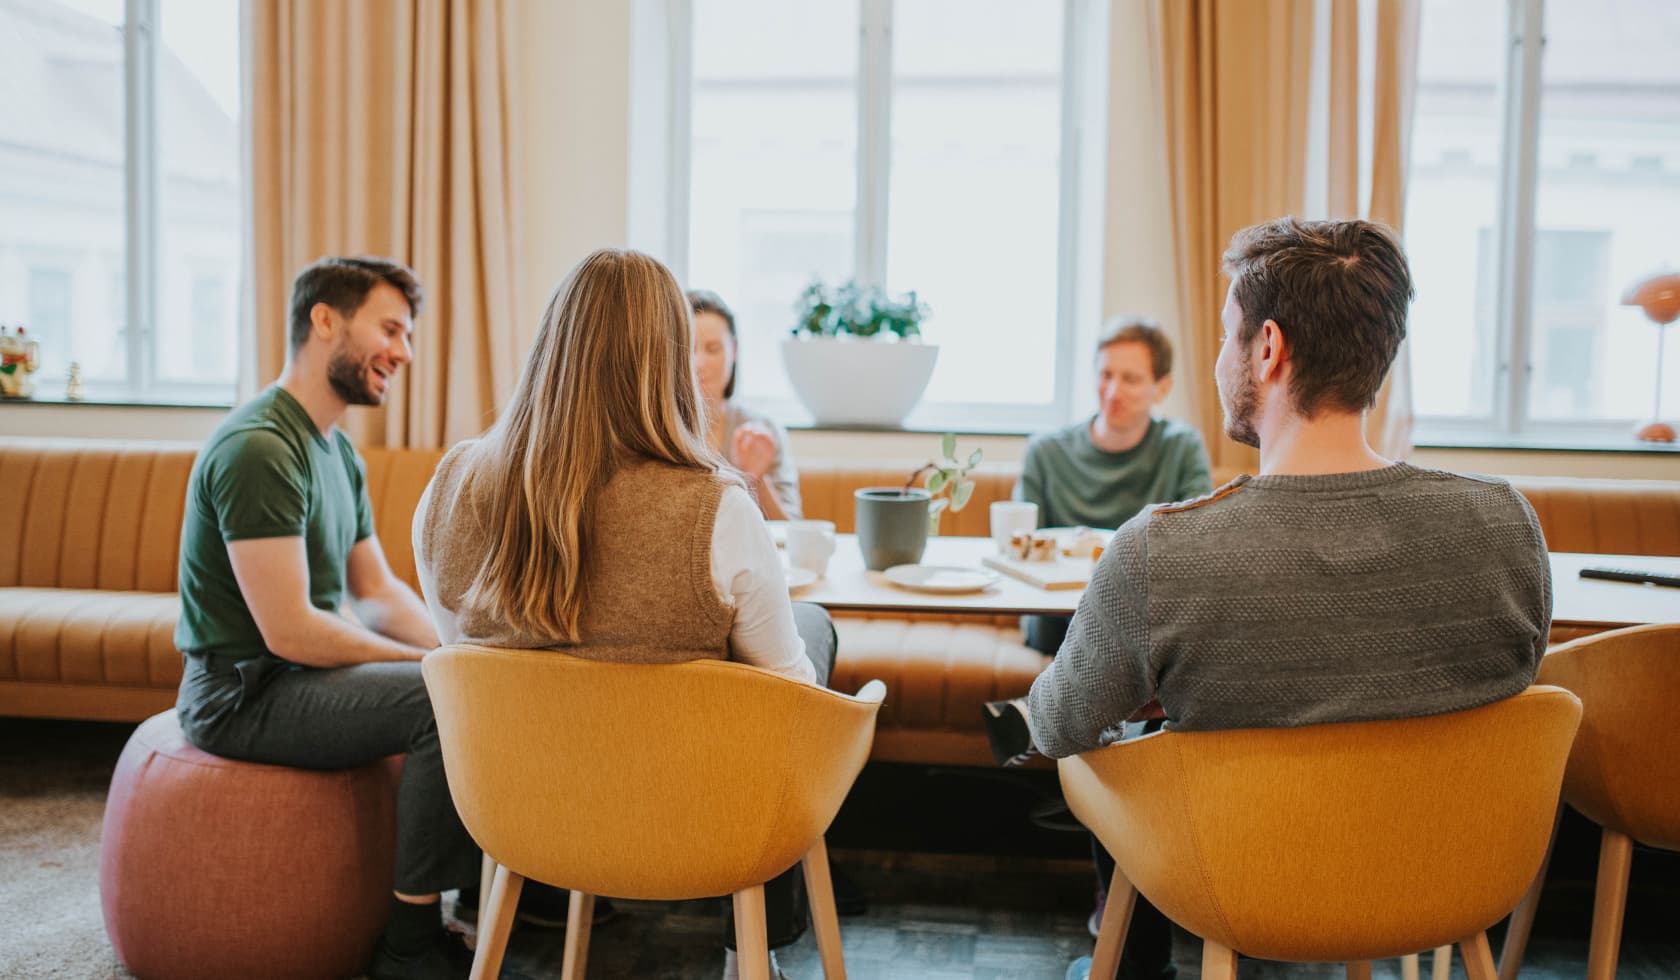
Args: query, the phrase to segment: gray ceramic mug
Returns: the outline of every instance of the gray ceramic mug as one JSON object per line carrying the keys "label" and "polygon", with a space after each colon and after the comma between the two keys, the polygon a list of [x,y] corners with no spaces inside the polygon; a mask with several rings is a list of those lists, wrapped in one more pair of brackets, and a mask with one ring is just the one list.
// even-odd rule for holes
{"label": "gray ceramic mug", "polygon": [[925,550],[928,527],[928,506],[931,495],[925,489],[913,488],[908,491],[895,487],[871,487],[855,490],[856,532],[867,570],[882,570],[897,565],[919,563]]}

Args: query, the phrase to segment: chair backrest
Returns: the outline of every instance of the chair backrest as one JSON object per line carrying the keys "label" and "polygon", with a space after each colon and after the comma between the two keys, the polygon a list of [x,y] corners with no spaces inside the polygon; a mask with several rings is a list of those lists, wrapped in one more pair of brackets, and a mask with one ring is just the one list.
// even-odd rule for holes
{"label": "chair backrest", "polygon": [[1680,623],[1637,627],[1598,634],[1554,648],[1541,662],[1538,680],[1567,689],[1582,699],[1583,718],[1564,778],[1564,800],[1594,821],[1649,845],[1680,851],[1680,726],[1673,717],[1680,698]]}
{"label": "chair backrest", "polygon": [[1568,749],[1580,716],[1580,702],[1566,690],[1535,687],[1491,706],[1423,718],[1274,729],[1159,733],[1060,761],[1061,779],[1072,812],[1103,841],[1128,879],[1170,918],[1196,934],[1241,952],[1269,959],[1329,962],[1385,958],[1457,942],[1509,913],[1534,877],[1547,849]]}
{"label": "chair backrest", "polygon": [[510,650],[455,644],[428,655],[422,667],[438,723],[450,791],[468,832],[491,857],[521,875],[587,893],[637,899],[675,900],[727,894],[764,881],[793,866],[827,829],[869,753],[884,685],[873,681],[853,698],[739,663],[711,660],[655,665],[590,661],[548,650]]}

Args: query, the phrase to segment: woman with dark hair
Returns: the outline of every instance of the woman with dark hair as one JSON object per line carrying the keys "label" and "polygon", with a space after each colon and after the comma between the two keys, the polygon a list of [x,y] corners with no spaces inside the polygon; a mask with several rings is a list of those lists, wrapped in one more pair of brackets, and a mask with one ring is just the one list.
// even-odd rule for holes
{"label": "woman with dark hair", "polygon": [[767,520],[799,519],[802,514],[796,467],[786,447],[786,432],[772,420],[731,401],[736,387],[738,345],[733,312],[715,292],[694,289],[687,294],[693,314],[695,342],[692,362],[707,410],[711,448],[723,456],[745,477]]}

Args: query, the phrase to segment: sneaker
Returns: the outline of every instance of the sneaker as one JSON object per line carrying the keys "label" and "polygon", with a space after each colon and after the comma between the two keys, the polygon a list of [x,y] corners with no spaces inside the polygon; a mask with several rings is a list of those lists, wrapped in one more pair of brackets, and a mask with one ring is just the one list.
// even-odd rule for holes
{"label": "sneaker", "polygon": [[466,945],[461,933],[441,929],[434,942],[420,951],[399,955],[389,948],[383,935],[376,944],[372,959],[366,972],[367,980],[463,980],[470,975],[474,954]]}
{"label": "sneaker", "polygon": [[1022,699],[986,702],[983,707],[983,719],[989,743],[996,762],[1000,767],[1021,765],[1039,753],[1033,746]]}
{"label": "sneaker", "polygon": [[[1064,980],[1089,980],[1093,961],[1091,956],[1083,956],[1071,962],[1064,975]],[[1169,964],[1152,973],[1149,980],[1176,980],[1177,974],[1176,965]],[[1138,975],[1135,971],[1129,970],[1123,961],[1116,975],[1117,980],[1134,980]]]}
{"label": "sneaker", "polygon": [[1099,938],[1101,922],[1106,908],[1107,889],[1100,886],[1096,889],[1096,896],[1095,905],[1087,924],[1089,933],[1093,940]]}
{"label": "sneaker", "polygon": [[1084,956],[1078,958],[1070,963],[1064,975],[1064,980],[1088,980],[1093,961],[1091,956]]}
{"label": "sneaker", "polygon": [[[725,952],[726,957],[723,976],[723,980],[739,980],[739,967],[737,951],[726,947]],[[774,950],[769,952],[770,980],[791,980],[788,976],[780,967]]]}
{"label": "sneaker", "polygon": [[[568,919],[570,891],[527,879],[521,891],[516,914],[516,921],[540,928],[564,928]],[[456,906],[456,918],[466,922],[477,922],[480,897],[477,885],[460,888]],[[596,896],[593,907],[592,924],[599,925],[616,917],[616,908],[609,898]]]}

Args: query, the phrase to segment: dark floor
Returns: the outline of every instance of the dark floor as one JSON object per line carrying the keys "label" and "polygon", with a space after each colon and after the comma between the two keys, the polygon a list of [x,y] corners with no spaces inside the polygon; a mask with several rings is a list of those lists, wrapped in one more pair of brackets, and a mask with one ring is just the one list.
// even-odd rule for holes
{"label": "dark floor", "polygon": [[[835,864],[855,880],[870,900],[868,914],[841,919],[849,975],[860,980],[896,978],[1060,978],[1067,962],[1092,950],[1086,927],[1093,887],[1084,834],[1036,827],[1028,815],[1055,797],[1055,774],[871,764],[828,835]],[[589,951],[595,977],[708,978],[721,975],[719,903],[620,903],[618,917],[595,928]],[[95,808],[130,726],[0,719],[0,808],[27,797],[87,798]],[[1550,980],[1583,976],[1597,847],[1597,829],[1572,813],[1561,830],[1523,977]],[[1680,936],[1674,911],[1680,907],[1680,854],[1639,849],[1635,855],[1619,977],[1628,980],[1680,977]],[[508,975],[557,976],[562,952],[562,933],[521,926],[509,946]],[[1341,967],[1244,961],[1244,980],[1341,977]],[[809,935],[780,955],[782,964],[794,978],[821,976],[814,943]],[[65,933],[66,962],[76,961],[71,950],[99,942],[95,882],[65,881],[65,890],[84,889],[93,908],[91,937]],[[1199,978],[1199,943],[1180,932],[1175,949],[1182,980]],[[1397,961],[1376,964],[1376,976],[1399,978]],[[96,836],[72,846],[96,848]],[[1497,952],[1502,926],[1492,932]]]}

